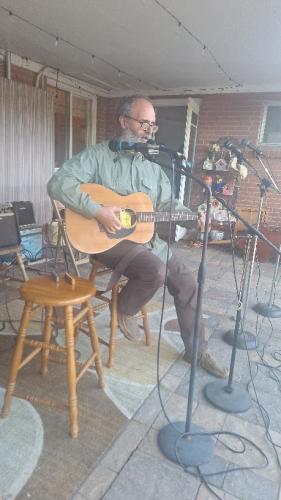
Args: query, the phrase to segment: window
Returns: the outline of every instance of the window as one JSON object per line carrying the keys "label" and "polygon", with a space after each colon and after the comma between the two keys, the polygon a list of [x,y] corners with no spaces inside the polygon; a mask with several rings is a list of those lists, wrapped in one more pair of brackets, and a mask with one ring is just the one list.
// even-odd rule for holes
{"label": "window", "polygon": [[275,103],[266,105],[265,110],[260,136],[260,143],[267,144],[275,144],[281,145],[281,103]]}

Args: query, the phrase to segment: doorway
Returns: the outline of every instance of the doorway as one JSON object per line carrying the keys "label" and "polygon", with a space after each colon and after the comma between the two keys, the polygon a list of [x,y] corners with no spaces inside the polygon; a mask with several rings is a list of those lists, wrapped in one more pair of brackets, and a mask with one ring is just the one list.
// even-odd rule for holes
{"label": "doorway", "polygon": [[[199,113],[200,99],[189,98],[185,99],[179,98],[173,99],[153,99],[153,103],[155,107],[157,115],[157,122],[159,126],[159,130],[156,136],[156,143],[163,144],[176,151],[183,153],[189,164],[192,171],[194,161]],[[174,194],[184,205],[188,207],[190,203],[192,184],[190,180],[186,176],[175,173]],[[172,180],[172,171],[169,156],[164,153],[160,153],[158,159],[163,165],[163,169],[170,180]],[[171,239],[177,241],[186,235],[186,230],[182,226],[174,225],[173,232]],[[161,223],[157,229],[161,237],[167,239],[169,225],[166,223]]]}

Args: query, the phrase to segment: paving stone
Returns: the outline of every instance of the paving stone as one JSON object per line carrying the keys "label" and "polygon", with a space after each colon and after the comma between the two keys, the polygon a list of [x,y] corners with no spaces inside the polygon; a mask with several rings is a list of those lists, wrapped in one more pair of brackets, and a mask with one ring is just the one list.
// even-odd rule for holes
{"label": "paving stone", "polygon": [[[259,392],[266,392],[270,393],[274,397],[280,398],[280,383],[279,379],[275,380],[271,377],[273,376],[280,377],[280,372],[276,370],[271,372],[268,368],[259,364],[255,366],[254,375],[256,372],[257,374],[254,379],[254,383]],[[256,358],[258,361],[259,357],[255,351],[256,357],[250,355],[251,360],[252,359]],[[252,387],[250,385],[250,391],[254,398],[254,392]],[[269,361],[269,355],[266,359]]]}
{"label": "paving stone", "polygon": [[232,302],[237,302],[237,294],[235,289],[232,290],[224,289],[223,284],[222,287],[211,287],[211,286],[206,289],[206,291],[210,297],[214,297],[216,300],[226,302],[229,304],[234,303]]}
{"label": "paving stone", "polygon": [[227,415],[214,407],[204,399],[204,400],[199,402],[193,414],[193,423],[201,427],[207,431],[214,432],[223,428],[225,420]]}
{"label": "paving stone", "polygon": [[[268,414],[270,419],[270,429],[278,433],[281,433],[280,405],[280,394],[279,397],[279,405],[276,399],[271,393],[257,391],[258,398],[260,403]],[[259,425],[264,425],[264,422],[262,418],[259,409],[255,403],[252,408],[243,414],[241,414],[241,418]]]}
{"label": "paving stone", "polygon": [[[186,422],[187,406],[187,397],[184,397],[177,394],[172,394],[165,406],[165,410],[167,413],[169,419],[173,422],[177,421],[181,421]],[[158,430],[167,424],[166,416],[161,411],[159,415],[156,419],[153,424],[153,428]],[[197,403],[195,400],[193,403],[193,413],[197,407]]]}
{"label": "paving stone", "polygon": [[[200,466],[200,472],[205,479],[207,483],[218,488],[222,488],[225,476],[225,472],[228,468],[228,464],[220,457],[216,455],[213,455],[208,463]],[[191,468],[191,472],[197,477],[199,477],[199,472],[195,468]]]}
{"label": "paving stone", "polygon": [[131,455],[145,435],[148,430],[148,427],[142,423],[137,422],[133,420],[129,422],[126,428],[114,443],[101,461],[101,465],[110,469],[115,472],[119,472]]}
{"label": "paving stone", "polygon": [[[210,382],[216,379],[213,377],[200,368],[198,368],[196,374],[194,388],[194,400],[198,400],[198,401],[203,397],[202,395],[202,391],[205,385]],[[182,380],[180,384],[175,392],[179,395],[184,396],[182,397],[187,397],[189,389],[189,387],[190,371]]]}
{"label": "paving stone", "polygon": [[86,497],[79,493],[74,494],[71,498],[71,500],[89,500]]}
{"label": "paving stone", "polygon": [[158,445],[158,441],[159,431],[155,429],[152,428],[146,435],[143,440],[140,444],[138,451],[142,453],[142,454],[146,454],[160,459],[169,464],[174,464],[172,465],[180,469],[182,469],[180,465],[172,462],[163,454]]}
{"label": "paving stone", "polygon": [[[226,492],[238,497],[242,500],[263,500],[267,499],[274,500],[278,500],[279,484],[258,475],[258,474],[248,470],[242,470],[227,474],[224,483],[223,488]],[[229,469],[233,468],[233,464],[229,464]]]}
{"label": "paving stone", "polygon": [[[155,388],[136,413],[134,417],[135,421],[148,425],[152,425],[153,422],[156,418],[161,410],[161,407],[157,388]],[[164,404],[168,399],[171,395],[171,391],[161,387],[161,396]]]}
{"label": "paving stone", "polygon": [[207,316],[205,319],[205,326],[212,329],[216,328],[220,322],[221,318],[220,316],[213,314],[211,315],[205,315]]}
{"label": "paving stone", "polygon": [[178,498],[182,500],[191,500],[195,497],[199,487],[199,480],[191,476],[171,463],[167,463],[160,459],[138,452],[136,452],[120,474],[104,497],[104,500],[122,500],[126,499],[135,500],[170,500],[173,498]]}
{"label": "paving stone", "polygon": [[[198,493],[196,497],[196,500],[214,500],[214,494],[210,492],[204,484],[201,484]],[[238,498],[225,492],[222,490],[217,488],[212,485],[211,488],[218,497],[222,500],[239,500]]]}
{"label": "paving stone", "polygon": [[173,392],[176,390],[179,385],[181,381],[181,378],[171,373],[166,373],[162,379],[161,380],[161,387],[162,387]]}
{"label": "paving stone", "polygon": [[205,296],[204,299],[204,306],[203,310],[213,311],[214,313],[218,313],[223,314],[227,312],[229,308],[229,304],[227,302],[223,301],[219,301],[214,297]]}
{"label": "paving stone", "polygon": [[80,489],[77,495],[81,495],[81,499],[78,497],[74,497],[72,500],[82,500],[86,498],[88,500],[100,500],[109,488],[111,484],[114,480],[116,478],[117,474],[108,468],[99,464],[89,476],[83,485]]}
{"label": "paving stone", "polygon": [[168,373],[170,373],[181,378],[187,374],[189,371],[190,373],[190,363],[189,365],[186,361],[185,362],[181,356],[171,367],[168,371]]}
{"label": "paving stone", "polygon": [[[260,469],[258,473],[259,475],[274,481],[278,481],[280,478],[280,471],[273,448],[266,436],[265,428],[244,421],[236,415],[227,415],[224,423],[223,430],[237,433],[245,437],[251,441],[265,453],[269,462],[267,466]],[[238,466],[243,467],[259,466],[265,463],[265,459],[256,448],[245,440],[244,441],[246,448],[245,452],[241,454],[234,453],[225,448],[220,442],[217,442],[216,447],[216,453],[222,457],[228,462],[234,463]],[[221,436],[223,441],[237,449],[241,449],[241,445],[237,438],[233,438],[229,436]],[[272,431],[272,439],[279,446],[281,442],[281,434],[273,433]]]}

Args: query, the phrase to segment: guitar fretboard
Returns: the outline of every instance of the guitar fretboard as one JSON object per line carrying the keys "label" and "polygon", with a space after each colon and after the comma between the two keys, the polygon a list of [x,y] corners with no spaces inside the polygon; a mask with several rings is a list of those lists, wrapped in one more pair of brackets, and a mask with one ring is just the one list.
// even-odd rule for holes
{"label": "guitar fretboard", "polygon": [[197,219],[197,215],[184,210],[182,211],[178,211],[170,213],[169,211],[165,212],[138,212],[137,215],[137,221],[140,222],[160,222],[169,221],[171,217],[172,222],[173,221],[182,221],[195,220]]}

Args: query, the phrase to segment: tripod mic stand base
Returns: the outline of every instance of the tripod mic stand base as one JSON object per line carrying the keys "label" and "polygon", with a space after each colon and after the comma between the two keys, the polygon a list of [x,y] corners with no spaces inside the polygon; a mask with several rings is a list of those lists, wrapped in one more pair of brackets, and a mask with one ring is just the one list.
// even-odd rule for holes
{"label": "tripod mic stand base", "polygon": [[192,423],[190,427],[190,432],[185,434],[186,422],[175,422],[167,425],[160,430],[158,436],[158,445],[164,455],[172,461],[183,466],[196,466],[208,463],[214,453],[214,441],[208,434],[202,435],[191,435],[194,433],[202,433],[207,432]]}
{"label": "tripod mic stand base", "polygon": [[281,308],[275,305],[274,304],[270,306],[271,305],[263,303],[259,303],[254,306],[253,305],[253,309],[256,313],[265,317],[276,318],[280,318],[281,316]]}
{"label": "tripod mic stand base", "polygon": [[238,413],[247,411],[251,406],[251,398],[247,390],[242,387],[236,383],[232,384],[229,389],[228,384],[226,381],[221,380],[219,381],[211,382],[205,386],[203,391],[206,399],[216,407],[226,412],[231,413]]}
{"label": "tripod mic stand base", "polygon": [[[256,336],[247,331],[244,331],[237,335],[236,340],[236,348],[246,350],[252,350],[257,348],[257,341]],[[233,347],[234,343],[234,330],[228,330],[223,336],[224,341]]]}

